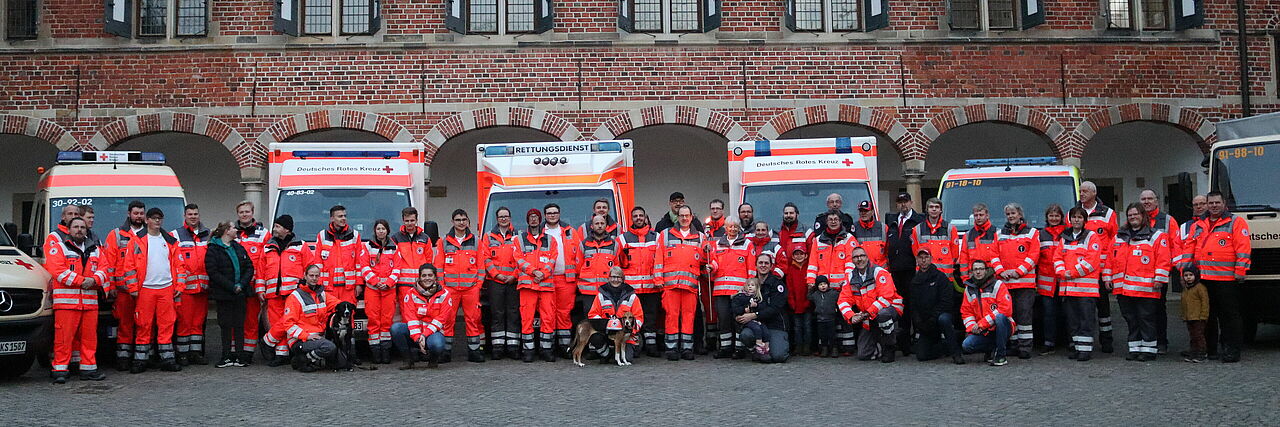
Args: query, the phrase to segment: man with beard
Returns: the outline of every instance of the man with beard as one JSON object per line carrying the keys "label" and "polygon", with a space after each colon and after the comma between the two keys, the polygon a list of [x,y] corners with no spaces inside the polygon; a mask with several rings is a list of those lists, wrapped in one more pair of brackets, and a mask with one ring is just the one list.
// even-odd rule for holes
{"label": "man with beard", "polygon": [[125,252],[129,244],[144,228],[146,208],[142,201],[133,200],[128,205],[125,223],[120,227],[111,230],[107,235],[103,245],[102,261],[112,287],[107,292],[109,296],[114,294],[115,298],[112,308],[113,315],[117,321],[116,370],[121,371],[130,370],[130,362],[134,349],[136,300],[128,291],[123,276],[127,270],[125,268]]}

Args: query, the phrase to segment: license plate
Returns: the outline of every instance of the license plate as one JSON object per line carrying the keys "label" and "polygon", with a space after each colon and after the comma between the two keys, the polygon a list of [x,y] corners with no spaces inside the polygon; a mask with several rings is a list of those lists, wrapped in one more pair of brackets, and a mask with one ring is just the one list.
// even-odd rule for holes
{"label": "license plate", "polygon": [[0,342],[0,355],[7,354],[24,354],[26,351],[27,341],[14,341],[12,342]]}
{"label": "license plate", "polygon": [[355,319],[357,320],[354,320],[354,329],[357,331],[365,331],[366,329],[366,320],[359,319]]}

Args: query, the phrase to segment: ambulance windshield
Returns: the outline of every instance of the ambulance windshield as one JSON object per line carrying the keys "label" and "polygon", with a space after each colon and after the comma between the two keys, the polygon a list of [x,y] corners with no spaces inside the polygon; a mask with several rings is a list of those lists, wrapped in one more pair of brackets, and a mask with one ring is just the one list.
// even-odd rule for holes
{"label": "ambulance windshield", "polygon": [[294,233],[303,240],[310,242],[329,224],[329,209],[337,204],[347,208],[348,224],[355,230],[359,231],[366,240],[372,236],[372,227],[375,220],[381,218],[386,219],[397,218],[401,209],[410,206],[411,201],[408,190],[400,189],[293,189],[281,190],[276,206],[275,216],[288,214],[293,217],[295,224]]}
{"label": "ambulance windshield", "polygon": [[129,203],[135,200],[141,201],[148,208],[159,208],[165,214],[163,226],[166,230],[177,228],[182,224],[185,203],[182,197],[74,197],[70,198],[54,198],[50,200],[50,207],[51,219],[48,224],[50,233],[56,229],[63,207],[69,205],[92,206],[94,210],[94,224],[92,228],[93,234],[99,239],[104,239],[111,229],[122,226],[125,222]]}
{"label": "ambulance windshield", "polygon": [[1214,149],[1213,154],[1213,174],[1211,178],[1211,188],[1223,192],[1226,197],[1231,210],[1245,212],[1274,211],[1280,210],[1280,188],[1276,184],[1280,179],[1280,169],[1275,167],[1280,155],[1280,141],[1271,141],[1253,144],[1236,145]]}
{"label": "ambulance windshield", "polygon": [[[799,210],[802,223],[811,217],[827,211],[826,200],[831,193],[841,194],[843,200],[842,209],[846,212],[855,212],[860,203],[871,198],[868,184],[864,182],[839,182],[837,183],[805,183],[749,186],[744,189],[743,201],[752,205],[755,219],[766,221],[771,228],[776,229],[781,225],[783,207],[788,201],[796,204]],[[737,206],[725,210],[736,212]]]}
{"label": "ambulance windshield", "polygon": [[1033,227],[1044,227],[1044,212],[1050,203],[1058,203],[1066,211],[1076,204],[1077,194],[1073,178],[1069,176],[1057,177],[1015,177],[947,180],[942,183],[941,198],[944,208],[943,216],[960,230],[965,231],[970,228],[970,218],[973,206],[978,203],[985,203],[989,209],[992,223],[998,226],[1005,224],[1003,207],[1010,202],[1016,202],[1022,205],[1025,219]]}
{"label": "ambulance windshield", "polygon": [[512,211],[512,223],[516,230],[523,230],[527,228],[527,220],[525,216],[529,209],[535,208],[541,211],[547,203],[555,203],[561,207],[561,220],[576,228],[583,224],[592,216],[591,207],[595,201],[602,198],[609,200],[614,211],[610,214],[617,217],[614,193],[611,189],[600,188],[596,189],[548,190],[533,190],[490,193],[488,207],[483,224],[486,230],[472,230],[486,232],[493,228],[496,223],[495,210],[504,206]]}

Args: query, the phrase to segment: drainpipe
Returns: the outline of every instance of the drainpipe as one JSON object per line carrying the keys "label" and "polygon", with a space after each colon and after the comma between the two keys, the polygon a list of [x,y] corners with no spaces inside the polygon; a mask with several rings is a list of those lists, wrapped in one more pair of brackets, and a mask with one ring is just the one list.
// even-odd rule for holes
{"label": "drainpipe", "polygon": [[1250,83],[1247,40],[1246,31],[1246,6],[1244,0],[1236,0],[1237,27],[1238,35],[1238,49],[1240,73],[1240,90],[1243,116],[1246,117],[1252,116],[1252,107],[1250,97]]}

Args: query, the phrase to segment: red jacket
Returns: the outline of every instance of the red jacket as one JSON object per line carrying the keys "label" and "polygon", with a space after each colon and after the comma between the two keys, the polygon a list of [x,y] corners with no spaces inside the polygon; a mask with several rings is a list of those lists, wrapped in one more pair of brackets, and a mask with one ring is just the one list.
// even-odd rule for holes
{"label": "red jacket", "polygon": [[504,231],[496,227],[484,236],[480,246],[485,279],[497,282],[497,275],[500,274],[514,276],[518,273],[516,264],[517,254],[518,237],[514,229]]}
{"label": "red jacket", "polygon": [[[147,274],[147,257],[149,242],[147,231],[144,229],[138,233],[136,237],[130,241],[125,258],[125,273],[121,276],[130,293],[137,292],[142,288]],[[177,240],[170,235],[165,233],[159,234],[165,241],[168,247],[169,268],[172,275],[172,282],[170,286],[176,285],[180,288],[185,288],[188,274],[185,270],[184,266],[179,257]]]}
{"label": "red jacket", "polygon": [[[875,319],[880,311],[890,307],[896,310],[899,315],[903,312],[903,301],[901,297],[896,291],[896,287],[889,272],[885,269],[876,265],[869,265],[865,276],[859,275],[856,269],[851,268],[848,273],[850,278],[848,285],[841,288],[838,301],[838,306],[844,318],[848,320],[858,312],[865,312],[870,315],[869,319]],[[863,329],[869,329],[869,324],[863,323]]]}
{"label": "red jacket", "polygon": [[403,227],[391,236],[403,261],[398,286],[413,287],[418,277],[418,269],[423,263],[434,262],[434,248],[430,239],[421,228],[415,228],[411,233]]}
{"label": "red jacket", "polygon": [[1060,240],[1054,259],[1055,276],[1059,279],[1059,295],[1075,297],[1099,297],[1099,279],[1103,266],[1102,252],[1108,249],[1103,236],[1086,228],[1078,234],[1073,234],[1069,229],[1060,234]]}
{"label": "red jacket", "polygon": [[355,286],[359,284],[360,261],[365,257],[365,247],[361,240],[359,232],[349,226],[341,230],[335,230],[332,225],[318,233],[313,261],[321,267],[320,283],[324,285],[326,290],[331,290],[336,287]]}
{"label": "red jacket", "polygon": [[579,253],[582,255],[578,270],[577,291],[583,295],[596,295],[598,287],[603,285],[607,282],[609,269],[619,264],[619,257],[622,247],[621,242],[616,234],[606,232],[604,236],[598,238],[592,234],[587,234],[580,243]]}
{"label": "red jacket", "polygon": [[1039,258],[1040,239],[1038,231],[1024,222],[1020,227],[1012,226],[1008,224],[997,233],[997,257],[992,260],[997,275],[1007,271],[1015,271],[1019,276],[1013,279],[1001,280],[1011,289],[1031,289],[1036,287],[1036,262]]}
{"label": "red jacket", "polygon": [[[1118,218],[1115,210],[1100,203],[1095,201],[1095,205],[1092,210],[1084,208],[1088,212],[1088,216],[1085,227],[1102,236],[1106,242],[1110,242],[1114,239],[1119,227]],[[1083,208],[1083,204],[1078,206]]]}
{"label": "red jacket", "polygon": [[1113,283],[1113,294],[1135,297],[1160,299],[1162,290],[1155,285],[1166,286],[1169,282],[1170,271],[1172,267],[1172,259],[1168,236],[1164,231],[1145,226],[1139,230],[1133,230],[1126,226],[1118,232],[1114,243],[1113,254],[1105,265],[1103,276]]}
{"label": "red jacket", "polygon": [[731,241],[726,237],[720,237],[714,240],[711,245],[710,257],[713,296],[731,296],[740,292],[747,279],[755,274],[755,262],[754,255],[756,249],[752,241],[740,234],[737,239]]}
{"label": "red jacket", "polygon": [[917,253],[921,250],[928,250],[932,258],[934,265],[948,277],[953,277],[959,253],[958,247],[960,239],[958,230],[948,221],[940,217],[937,224],[930,223],[927,217],[912,230],[913,253]]}
{"label": "red jacket", "polygon": [[[236,222],[237,234],[236,240],[245,249],[255,270],[255,275],[260,275],[265,272],[264,255],[264,247],[267,242],[271,240],[271,234],[261,223],[255,222],[247,227],[242,227]],[[255,286],[255,293],[260,295],[265,292],[264,288]]]}
{"label": "red jacket", "polygon": [[808,252],[806,283],[811,285],[816,283],[817,276],[824,275],[828,278],[831,288],[838,289],[847,282],[846,271],[847,264],[851,261],[850,257],[853,248],[858,246],[858,242],[841,229],[838,234],[832,235],[825,232],[816,233],[815,237],[811,240]]}
{"label": "red jacket", "polygon": [[856,246],[861,246],[867,253],[870,262],[875,265],[888,265],[887,250],[887,242],[886,238],[888,230],[886,226],[878,220],[873,220],[870,222],[863,222],[859,220],[854,222],[851,228],[851,235],[857,242]]}
{"label": "red jacket", "polygon": [[974,327],[981,327],[985,330],[991,330],[997,315],[1004,315],[1010,321],[1010,330],[1016,329],[1012,313],[1012,300],[1007,288],[999,279],[989,278],[985,285],[981,287],[971,282],[966,282],[964,299],[961,303],[961,314],[966,332],[973,333]]}
{"label": "red jacket", "polygon": [[[529,289],[549,292],[554,290],[554,284],[552,280],[552,273],[557,252],[556,241],[539,228],[539,234],[533,234],[529,231],[522,232],[517,235],[518,243],[517,247],[518,253],[517,265],[521,268],[517,284],[517,289]],[[535,271],[543,271],[543,279],[539,281],[535,279]]]}
{"label": "red jacket", "polygon": [[1251,254],[1252,250],[1250,231],[1244,219],[1233,214],[1228,214],[1216,220],[1207,217],[1197,222],[1184,245],[1184,258],[1189,257],[1200,268],[1202,280],[1233,281],[1238,277],[1244,277],[1251,266]]}
{"label": "red jacket", "polygon": [[1159,230],[1165,233],[1168,239],[1171,252],[1172,262],[1176,267],[1183,259],[1181,226],[1173,217],[1162,212],[1158,210],[1147,213],[1151,219],[1150,224],[1153,229]]}
{"label": "red jacket", "polygon": [[605,290],[597,294],[587,315],[588,319],[607,319],[623,317],[626,313],[631,313],[636,320],[635,329],[631,332],[638,332],[644,322],[644,315],[640,300],[631,287],[624,284],[617,289],[611,290]]}
{"label": "red jacket", "polygon": [[[133,230],[126,225],[119,228],[115,228],[110,231],[102,243],[101,263],[105,268],[110,286],[114,287],[117,291],[127,292],[127,286],[123,277],[126,271],[124,263],[127,248],[131,240],[137,236],[137,231]],[[139,231],[145,231],[145,227]]]}
{"label": "red jacket", "polygon": [[[45,256],[44,268],[50,273],[52,286],[51,295],[53,309],[80,310],[98,310],[98,289],[105,289],[108,283],[105,268],[101,261],[101,248],[94,242],[86,238],[84,249],[80,248],[70,239],[56,240],[49,238],[44,243],[43,252]],[[97,283],[89,289],[83,289],[85,278],[91,278]]]}
{"label": "red jacket", "polygon": [[976,225],[963,236],[960,246],[960,253],[958,262],[961,270],[961,276],[962,280],[968,280],[970,265],[974,260],[982,260],[990,262],[999,256],[999,252],[996,241],[998,233],[992,223],[988,222],[981,229]]}
{"label": "red jacket", "polygon": [[697,293],[699,277],[706,262],[706,247],[704,235],[691,227],[687,232],[682,231],[676,226],[662,231],[658,236],[659,247],[655,263],[655,272],[661,276],[663,289],[681,289]]}
{"label": "red jacket", "polygon": [[[557,247],[557,251],[563,250],[564,254],[564,276],[567,282],[572,283],[576,282],[578,275],[578,267],[582,258],[580,242],[584,235],[576,228],[570,226],[566,223],[562,222],[557,225],[561,231],[561,240]],[[552,258],[553,262],[559,257],[558,252]],[[543,232],[547,233],[545,223]]]}
{"label": "red jacket", "polygon": [[442,331],[450,316],[456,313],[451,301],[450,292],[447,288],[441,287],[436,293],[429,297],[421,295],[417,290],[407,292],[401,302],[400,313],[408,328],[411,341],[416,342],[423,336],[429,336],[437,332]]}
{"label": "red jacket", "polygon": [[390,287],[385,291],[395,291],[401,272],[401,265],[403,261],[398,252],[397,247],[389,238],[384,246],[376,241],[365,242],[365,248],[361,262],[361,274],[366,285],[370,290],[374,290],[371,286],[377,284],[384,284]]}
{"label": "red jacket", "polygon": [[636,293],[643,294],[660,292],[661,281],[655,274],[654,266],[656,261],[657,241],[657,234],[651,231],[649,226],[641,228],[631,228],[622,234],[622,255],[619,259],[626,278],[626,283],[632,286]]}
{"label": "red jacket", "polygon": [[205,256],[211,232],[206,228],[193,229],[188,227],[184,226],[171,232],[172,236],[178,240],[179,254],[184,265],[189,274],[187,284],[182,293],[193,294],[203,292],[207,290],[209,278],[205,266]]}
{"label": "red jacket", "polygon": [[1057,291],[1057,278],[1054,260],[1059,250],[1060,244],[1059,237],[1066,228],[1063,224],[1055,226],[1048,226],[1039,230],[1039,255],[1036,264],[1036,280],[1037,294],[1045,296],[1055,296]]}
{"label": "red jacket", "polygon": [[283,316],[272,328],[271,336],[278,336],[282,334],[288,337],[290,344],[297,341],[306,341],[309,335],[313,333],[323,334],[326,330],[328,318],[336,306],[327,303],[327,295],[323,292],[314,292],[305,287],[301,287],[287,298]]}
{"label": "red jacket", "polygon": [[435,264],[442,274],[442,282],[446,287],[467,289],[480,284],[481,280],[480,268],[481,268],[476,236],[466,229],[466,234],[459,240],[451,229],[447,235],[441,238],[435,252],[436,256]]}
{"label": "red jacket", "polygon": [[279,239],[287,236],[274,236],[263,248],[265,271],[258,275],[258,282],[257,287],[264,289],[263,297],[267,299],[287,298],[302,283],[306,268],[313,263],[313,254],[309,246],[295,235],[290,234],[289,241],[283,242]]}

